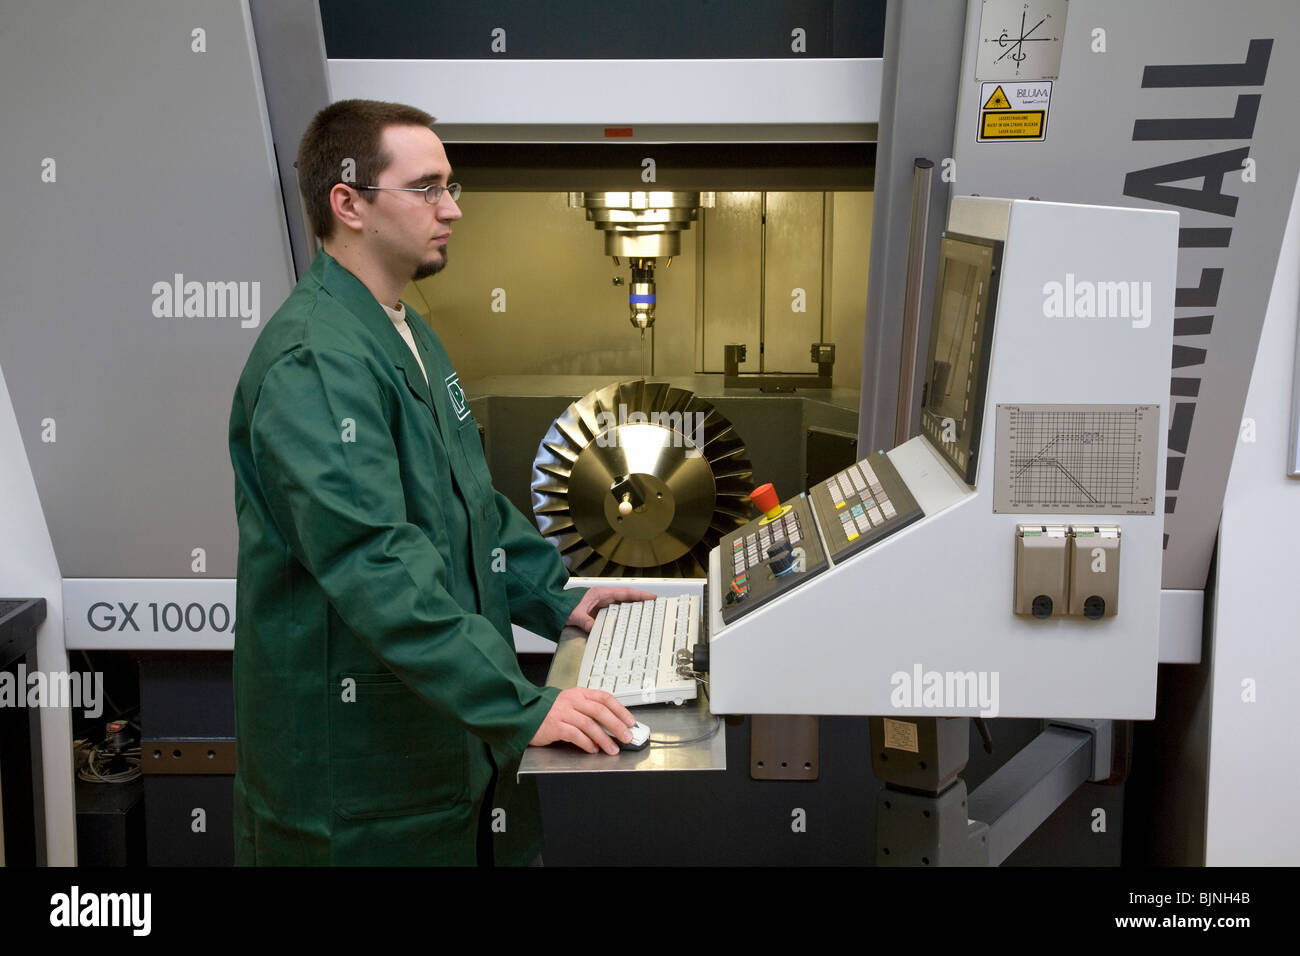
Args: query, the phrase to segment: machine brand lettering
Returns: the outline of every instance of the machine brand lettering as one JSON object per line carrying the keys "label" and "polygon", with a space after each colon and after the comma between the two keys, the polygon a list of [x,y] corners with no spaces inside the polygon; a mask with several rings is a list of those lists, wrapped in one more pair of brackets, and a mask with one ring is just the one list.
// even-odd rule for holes
{"label": "machine brand lettering", "polygon": [[260,323],[260,281],[186,281],[183,273],[175,273],[172,282],[160,281],[154,283],[151,290],[153,295],[152,314],[159,318],[241,318],[241,328],[256,328]]}
{"label": "machine brand lettering", "polygon": [[[1122,194],[1182,209],[1179,249],[1214,250],[1228,248],[1233,228],[1220,225],[1221,217],[1234,218],[1239,197],[1224,192],[1225,177],[1239,173],[1247,160],[1262,96],[1257,93],[1239,93],[1232,116],[1135,119],[1132,141],[1161,140],[1200,141],[1213,139],[1246,140],[1247,145],[1127,173]],[[1143,89],[1227,87],[1262,87],[1266,78],[1273,39],[1251,39],[1244,62],[1232,63],[1146,66],[1141,83]],[[1168,438],[1166,514],[1174,513],[1201,383],[1201,374],[1174,374],[1171,378],[1172,403]],[[1216,308],[1224,271],[1213,251],[1180,255],[1180,274],[1200,266],[1197,284],[1176,289],[1175,312]],[[1175,316],[1174,336],[1211,336],[1213,313]],[[1172,371],[1203,366],[1209,349],[1174,345]],[[1170,185],[1199,178],[1200,188]],[[1169,533],[1164,534],[1164,548],[1169,547]]]}
{"label": "machine brand lettering", "polygon": [[[146,607],[152,634],[164,631],[174,633],[184,629],[196,634],[208,631],[227,632],[233,631],[233,617],[228,606],[220,601],[207,606],[193,601],[183,607],[177,602],[149,602]],[[129,629],[140,634],[141,628],[134,618],[140,602],[125,603],[116,602],[116,612],[113,604],[101,601],[89,605],[86,615],[87,624],[97,632],[123,632]]]}

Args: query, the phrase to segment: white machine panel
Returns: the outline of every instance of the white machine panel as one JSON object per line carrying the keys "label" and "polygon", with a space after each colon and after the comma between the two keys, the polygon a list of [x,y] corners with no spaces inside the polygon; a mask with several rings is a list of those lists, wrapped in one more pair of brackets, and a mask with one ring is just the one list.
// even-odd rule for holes
{"label": "white machine panel", "polygon": [[[1148,719],[1155,715],[1169,374],[1178,231],[1178,214],[1158,211],[962,197],[954,200],[950,223],[996,223],[1005,236],[984,414],[985,435],[992,436],[997,405],[1150,405],[1158,419],[1150,458],[1155,490],[1154,513],[996,514],[993,499],[996,458],[1007,451],[986,438],[972,489],[922,436],[887,453],[926,516],[725,626],[718,611],[722,584],[715,550],[710,573],[711,708],[716,713],[831,714]],[[1054,524],[1117,525],[1122,533],[1117,614],[1096,620],[1064,616],[1041,619],[1013,614],[1016,525],[1041,521]],[[1126,283],[1127,305],[1104,294],[1115,283]],[[1066,288],[1078,295],[1066,308],[1060,298]]]}

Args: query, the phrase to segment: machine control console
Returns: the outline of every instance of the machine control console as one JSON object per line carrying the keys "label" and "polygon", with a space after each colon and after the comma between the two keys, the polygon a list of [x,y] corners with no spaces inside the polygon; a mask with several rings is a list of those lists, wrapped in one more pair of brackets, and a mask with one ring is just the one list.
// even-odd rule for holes
{"label": "machine control console", "polygon": [[721,613],[725,622],[730,623],[774,597],[789,590],[825,569],[828,564],[813,518],[807,495],[803,494],[781,504],[769,486],[763,486],[750,497],[767,513],[724,537],[720,545],[720,563],[724,585]]}
{"label": "machine control console", "polygon": [[837,563],[921,518],[924,514],[886,454],[876,453],[813,487],[810,496],[826,538],[825,543],[832,561]]}

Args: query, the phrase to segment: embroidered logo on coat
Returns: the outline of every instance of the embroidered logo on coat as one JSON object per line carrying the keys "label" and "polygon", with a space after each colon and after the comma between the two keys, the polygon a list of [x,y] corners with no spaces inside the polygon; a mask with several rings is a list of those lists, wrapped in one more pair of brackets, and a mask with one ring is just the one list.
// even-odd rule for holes
{"label": "embroidered logo on coat", "polygon": [[469,409],[466,397],[459,384],[458,373],[454,372],[446,377],[447,391],[453,409],[459,421],[463,421],[469,414]]}

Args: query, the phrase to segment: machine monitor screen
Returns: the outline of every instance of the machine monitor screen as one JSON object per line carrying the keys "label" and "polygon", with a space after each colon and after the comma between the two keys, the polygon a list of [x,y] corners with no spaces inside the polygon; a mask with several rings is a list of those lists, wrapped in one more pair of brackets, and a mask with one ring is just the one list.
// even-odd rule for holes
{"label": "machine monitor screen", "polygon": [[969,485],[974,484],[992,340],[992,330],[1002,243],[998,241],[946,233],[941,243],[939,272],[922,397],[921,431]]}

